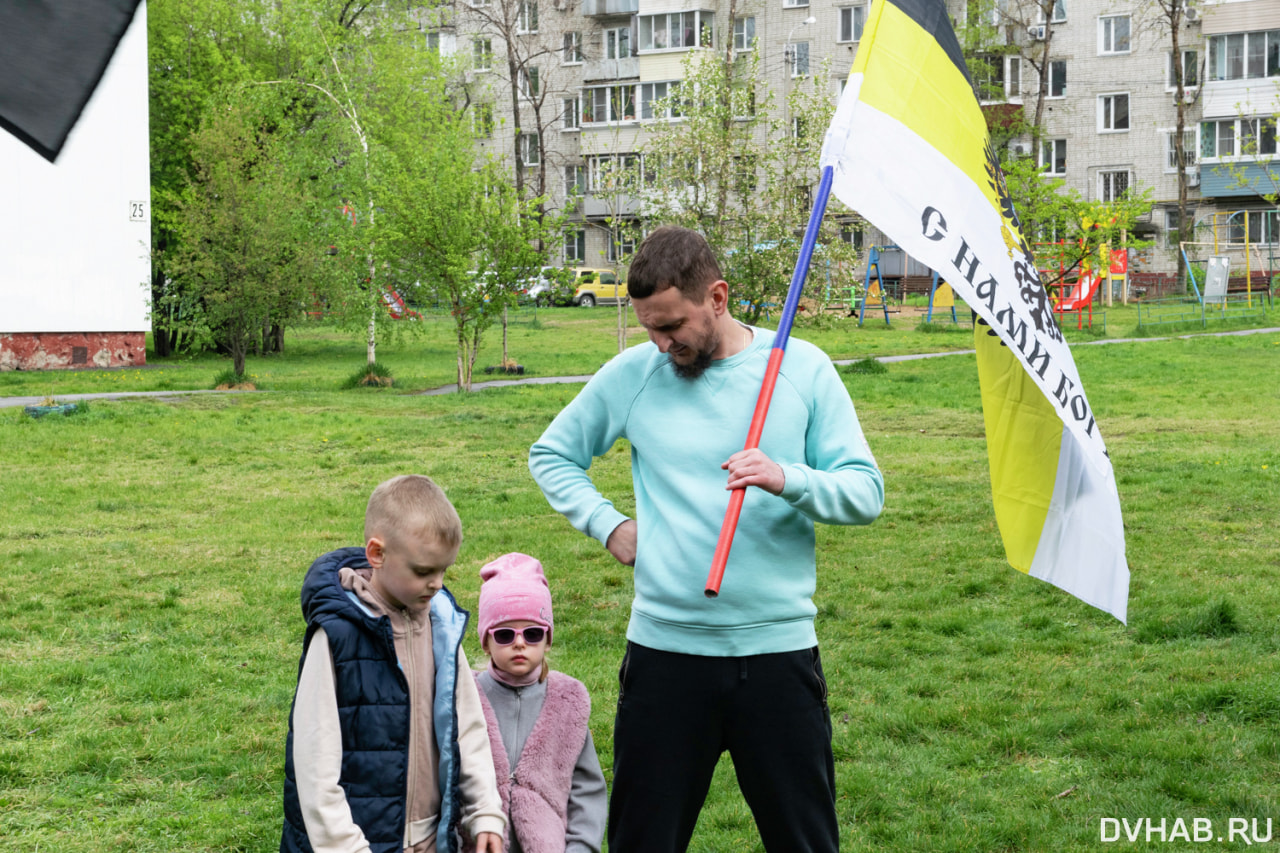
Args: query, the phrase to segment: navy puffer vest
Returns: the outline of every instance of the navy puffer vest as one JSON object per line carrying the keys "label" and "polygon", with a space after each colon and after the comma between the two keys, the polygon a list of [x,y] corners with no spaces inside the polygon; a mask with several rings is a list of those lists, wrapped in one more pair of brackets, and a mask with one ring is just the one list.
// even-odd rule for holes
{"label": "navy puffer vest", "polygon": [[[374,853],[398,853],[403,847],[406,812],[410,711],[407,681],[398,663],[390,619],[370,616],[339,583],[339,569],[368,567],[364,547],[350,547],[321,556],[310,568],[302,586],[302,609],[307,622],[303,658],[317,628],[325,628],[335,667],[337,701],[343,740],[343,757],[340,781],[355,822],[362,829]],[[436,664],[436,692],[433,713],[440,763],[441,812],[436,844],[439,853],[454,853],[460,810],[458,781],[456,697],[457,651],[464,634],[468,614],[460,609],[447,589],[434,596],[431,607],[433,652]],[[293,713],[291,708],[286,755],[284,795],[284,824],[280,848],[283,853],[312,853],[298,799],[293,758]]]}

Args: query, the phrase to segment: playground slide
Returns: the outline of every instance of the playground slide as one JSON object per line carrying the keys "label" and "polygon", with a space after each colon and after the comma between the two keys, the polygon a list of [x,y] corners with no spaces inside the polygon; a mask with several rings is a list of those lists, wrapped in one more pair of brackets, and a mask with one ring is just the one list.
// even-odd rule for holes
{"label": "playground slide", "polygon": [[1101,280],[1102,276],[1090,273],[1081,276],[1077,281],[1056,304],[1055,309],[1060,312],[1080,310],[1089,306],[1093,300]]}

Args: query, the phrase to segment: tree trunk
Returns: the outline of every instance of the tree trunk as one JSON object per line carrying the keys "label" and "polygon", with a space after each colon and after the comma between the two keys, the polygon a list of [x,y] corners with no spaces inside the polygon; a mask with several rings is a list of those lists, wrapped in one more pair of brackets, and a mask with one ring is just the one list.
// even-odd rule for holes
{"label": "tree trunk", "polygon": [[478,353],[482,337],[481,332],[477,330],[472,339],[466,366],[466,391],[471,392],[475,364],[478,357]]}
{"label": "tree trunk", "polygon": [[151,280],[151,307],[153,342],[153,346],[158,357],[168,357],[174,353],[174,344],[176,334],[163,328],[163,311],[166,310],[161,304],[164,294],[165,275],[163,269],[157,264],[153,264]]}
{"label": "tree trunk", "polygon": [[520,67],[514,45],[510,39],[506,39],[511,92],[512,110],[512,120],[515,172],[515,185],[518,198],[524,199],[524,170],[520,150],[521,126],[519,81]]}
{"label": "tree trunk", "polygon": [[504,368],[508,361],[508,309],[504,304],[502,315],[502,364]]}
{"label": "tree trunk", "polygon": [[1187,209],[1187,179],[1185,159],[1184,138],[1186,115],[1184,70],[1181,55],[1179,31],[1182,20],[1183,7],[1181,2],[1174,2],[1169,10],[1174,73],[1176,109],[1176,120],[1174,150],[1177,167],[1178,189],[1178,245],[1176,253],[1177,272],[1175,281],[1181,292],[1185,294],[1187,273],[1186,265],[1181,243],[1189,239],[1186,231]]}

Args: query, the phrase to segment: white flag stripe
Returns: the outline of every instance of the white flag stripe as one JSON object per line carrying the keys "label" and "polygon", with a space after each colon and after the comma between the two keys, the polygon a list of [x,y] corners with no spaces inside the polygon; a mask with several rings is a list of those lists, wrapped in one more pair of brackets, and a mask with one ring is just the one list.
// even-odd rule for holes
{"label": "white flag stripe", "polygon": [[1127,622],[1127,602],[1130,574],[1127,566],[1123,524],[1115,482],[1110,470],[1103,476],[1086,462],[1080,446],[1065,427],[1053,495],[1029,574],[1054,585],[1093,606],[1113,614],[1122,622]]}
{"label": "white flag stripe", "polygon": [[[1049,330],[1037,331],[1032,311],[1021,297],[1010,248],[998,240],[1003,222],[990,200],[971,178],[897,120],[857,100],[862,75],[852,75],[824,144],[821,165],[833,167],[833,192],[847,205],[860,213],[911,255],[937,271],[1019,356],[1024,366],[1085,450],[1098,472],[1110,472],[1111,466],[1066,341],[1055,339]],[[931,222],[924,219],[928,209],[938,212]],[[961,256],[963,269],[955,263]]]}

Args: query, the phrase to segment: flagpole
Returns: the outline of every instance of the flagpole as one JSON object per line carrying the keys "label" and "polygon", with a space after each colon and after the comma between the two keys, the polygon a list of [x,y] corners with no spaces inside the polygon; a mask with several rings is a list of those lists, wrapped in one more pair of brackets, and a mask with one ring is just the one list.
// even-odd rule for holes
{"label": "flagpole", "polygon": [[[822,168],[819,186],[781,316],[744,447],[746,451],[758,447],[771,399],[803,288],[832,185],[833,175],[832,166]],[[732,490],[728,507],[719,536],[706,584],[705,595],[710,599],[718,596],[726,565],[745,495],[745,487]]]}

